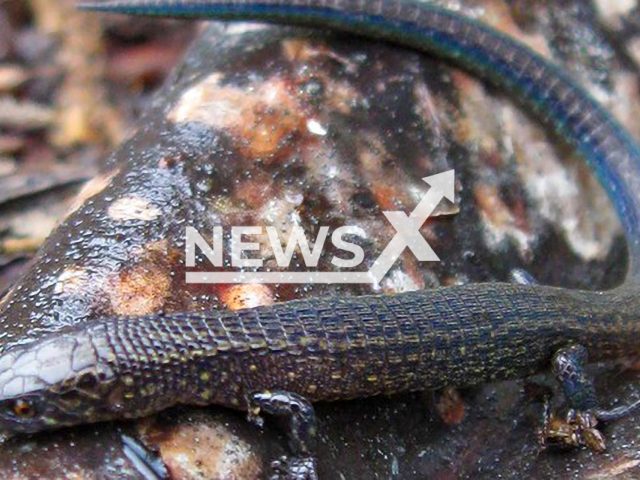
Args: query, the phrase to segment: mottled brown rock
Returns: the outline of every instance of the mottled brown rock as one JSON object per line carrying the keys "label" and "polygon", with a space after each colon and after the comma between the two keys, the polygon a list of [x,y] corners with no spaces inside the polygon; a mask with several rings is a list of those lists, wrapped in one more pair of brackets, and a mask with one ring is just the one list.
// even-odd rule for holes
{"label": "mottled brown rock", "polygon": [[[513,267],[524,267],[543,283],[585,288],[607,288],[619,282],[627,264],[620,227],[604,194],[581,162],[513,101],[466,74],[428,56],[393,45],[324,32],[241,24],[208,27],[155,99],[132,138],[112,155],[103,173],[83,191],[82,200],[48,240],[31,270],[0,304],[0,336],[4,346],[105,315],[247,307],[308,296],[396,292],[458,283],[505,280]],[[637,417],[608,426],[609,453],[597,456],[584,451],[559,454],[539,451],[535,434],[542,407],[523,380],[461,391],[459,399],[454,396],[434,402],[420,394],[319,405],[321,478],[509,478],[636,477],[640,471],[637,460]],[[366,269],[396,233],[380,212],[384,210],[412,210],[428,188],[421,178],[451,168],[456,168],[458,204],[444,207],[421,230],[443,261],[437,264],[419,262],[407,251],[380,286],[308,285],[186,285],[184,239],[187,225],[209,233],[213,225],[272,225],[285,234],[296,223],[315,233],[319,226],[359,225],[366,233]],[[564,66],[637,135],[640,113],[635,62],[619,46],[633,48],[633,38],[610,36],[599,21],[603,18],[615,25],[624,9],[606,10],[620,0],[598,3],[599,10],[583,0],[556,2],[511,2],[481,0],[462,2],[462,11],[487,21]],[[239,478],[256,478],[270,460],[285,452],[277,427],[269,422],[264,433],[243,421],[241,415],[218,408],[181,407],[126,427],[162,456],[175,478],[218,478],[232,462]],[[52,478],[71,469],[81,478],[135,478],[130,461],[123,455],[115,425],[98,425],[16,439],[0,450],[0,478]],[[608,366],[595,371],[605,405],[640,394],[633,372]],[[330,254],[320,259],[319,270],[333,270]],[[261,253],[268,253],[268,238],[260,238]],[[304,269],[300,255],[295,255],[293,269]],[[86,451],[97,452],[89,462]],[[195,270],[210,267],[202,261]],[[273,260],[265,268],[279,268]]]}
{"label": "mottled brown rock", "polygon": [[213,415],[208,412],[195,410],[190,413],[182,413],[173,418],[161,417],[148,425],[141,421],[138,430],[140,437],[145,438],[148,444],[153,444],[163,460],[172,478],[212,480],[228,480],[250,478],[258,478],[264,475],[261,456],[262,450],[260,442],[255,440],[255,434],[246,422],[239,416],[235,418],[221,414]]}

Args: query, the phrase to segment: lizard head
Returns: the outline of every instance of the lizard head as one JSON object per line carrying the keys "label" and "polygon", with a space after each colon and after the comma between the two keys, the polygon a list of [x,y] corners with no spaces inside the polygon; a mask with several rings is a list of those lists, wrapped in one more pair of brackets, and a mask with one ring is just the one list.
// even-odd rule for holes
{"label": "lizard head", "polygon": [[118,382],[108,362],[108,350],[102,342],[85,334],[61,332],[26,344],[10,347],[0,357],[0,431],[6,438],[16,433],[29,433],[66,426],[110,419],[117,414],[105,400],[118,386]]}

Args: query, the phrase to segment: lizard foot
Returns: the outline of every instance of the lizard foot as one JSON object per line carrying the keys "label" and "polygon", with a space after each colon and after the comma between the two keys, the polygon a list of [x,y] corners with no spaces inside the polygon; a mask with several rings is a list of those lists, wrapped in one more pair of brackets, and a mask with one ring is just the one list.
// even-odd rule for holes
{"label": "lizard foot", "polygon": [[554,356],[552,362],[552,369],[555,376],[562,386],[569,409],[564,417],[551,413],[548,400],[545,403],[545,410],[542,428],[539,433],[539,440],[542,445],[560,445],[566,447],[577,447],[584,446],[593,451],[600,452],[606,450],[606,443],[604,437],[598,428],[599,423],[615,421],[630,415],[640,408],[640,400],[630,405],[607,410],[599,408],[595,388],[585,369],[588,358],[586,349],[579,345],[572,345],[558,351]]}
{"label": "lizard foot", "polygon": [[317,423],[313,405],[303,397],[297,394],[282,391],[254,393],[248,400],[248,419],[260,426],[263,426],[262,413],[282,418],[287,421],[287,433],[290,448],[293,454],[290,458],[284,457],[272,463],[273,473],[270,480],[317,480],[315,451],[317,444]]}
{"label": "lizard foot", "polygon": [[313,457],[288,457],[284,456],[271,463],[272,474],[269,478],[269,480],[318,480],[316,468],[316,459]]}
{"label": "lizard foot", "polygon": [[552,446],[569,449],[580,447],[585,447],[595,452],[604,452],[606,449],[606,443],[603,435],[597,427],[599,421],[593,412],[580,412],[572,409],[567,412],[566,416],[558,416],[552,413],[548,401],[545,401],[545,409],[543,425],[538,434],[539,443],[543,449]]}

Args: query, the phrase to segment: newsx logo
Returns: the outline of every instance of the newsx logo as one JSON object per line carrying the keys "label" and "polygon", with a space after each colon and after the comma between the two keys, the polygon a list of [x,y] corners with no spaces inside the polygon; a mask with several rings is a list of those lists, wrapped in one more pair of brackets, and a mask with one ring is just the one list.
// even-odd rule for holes
{"label": "newsx logo", "polygon": [[[438,257],[419,230],[444,197],[454,203],[454,169],[439,174],[422,179],[431,187],[412,212],[408,215],[401,211],[384,211],[384,215],[396,230],[395,235],[367,272],[345,272],[293,271],[261,272],[264,262],[262,258],[252,258],[246,255],[259,250],[261,244],[249,241],[248,236],[267,234],[277,263],[280,268],[289,268],[295,250],[299,250],[307,267],[317,267],[320,258],[329,236],[329,227],[321,226],[312,247],[308,242],[304,229],[299,226],[293,226],[285,249],[275,226],[231,226],[231,267],[252,271],[236,271],[186,272],[186,283],[308,283],[379,284],[407,247],[419,261],[439,261]],[[213,246],[209,244],[194,227],[186,227],[186,268],[194,268],[196,264],[196,247],[214,267],[220,268],[224,267],[223,227],[217,225],[213,230]],[[367,236],[361,227],[354,226],[342,226],[331,234],[331,242],[335,248],[350,253],[352,258],[346,259],[334,256],[330,263],[339,268],[355,268],[364,261],[365,253],[362,247],[345,239],[346,235]]]}

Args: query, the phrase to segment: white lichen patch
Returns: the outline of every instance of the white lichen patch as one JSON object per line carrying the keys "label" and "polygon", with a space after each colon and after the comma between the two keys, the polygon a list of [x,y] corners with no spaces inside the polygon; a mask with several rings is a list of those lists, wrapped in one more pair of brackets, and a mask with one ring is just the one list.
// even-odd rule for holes
{"label": "white lichen patch", "polygon": [[66,269],[59,275],[58,280],[54,287],[54,294],[66,294],[82,292],[85,288],[88,280],[88,275],[85,268],[77,267],[70,267]]}
{"label": "white lichen patch", "polygon": [[322,136],[326,136],[328,133],[328,128],[322,124],[322,123],[315,119],[311,119],[307,121],[307,130],[311,133],[315,135]]}
{"label": "white lichen patch", "polygon": [[586,260],[595,260],[604,258],[611,248],[615,235],[621,232],[621,228],[606,197],[597,185],[595,180],[585,180],[578,166],[564,165],[540,174],[528,169],[521,168],[524,178],[524,184],[543,216],[562,228],[566,239],[574,251]]}
{"label": "white lichen patch", "polygon": [[230,35],[243,35],[247,33],[259,31],[264,29],[269,28],[266,24],[255,22],[233,22],[228,24],[225,29],[225,34]]}
{"label": "white lichen patch", "polygon": [[635,7],[638,0],[595,0],[594,2],[599,14],[607,25],[614,28],[621,28],[621,19],[630,14]]}
{"label": "white lichen patch", "polygon": [[[613,94],[609,96],[605,103],[605,107],[613,113],[614,117],[622,123],[638,141],[640,138],[640,125],[638,121],[640,117],[640,98],[637,93],[639,88],[639,82],[637,74],[633,72],[617,72],[613,77],[614,83]],[[635,60],[640,64],[640,38],[628,50]]]}
{"label": "white lichen patch", "polygon": [[[213,73],[202,81],[185,91],[181,96],[178,102],[170,112],[168,118],[176,123],[180,122],[195,121],[204,115],[204,111],[203,103],[208,104],[211,100],[210,90],[221,88],[220,83],[223,76],[219,73]],[[212,112],[213,118],[217,118],[220,112]]]}
{"label": "white lichen patch", "polygon": [[395,293],[407,292],[412,291],[416,291],[424,288],[422,282],[418,283],[415,278],[400,268],[393,268],[390,273],[384,280],[384,289],[387,291],[391,291]]}
{"label": "white lichen patch", "polygon": [[560,159],[557,152],[540,133],[535,134],[532,128],[522,128],[529,122],[518,114],[519,119],[514,122],[520,124],[518,135],[513,134],[511,138],[516,138],[516,148],[519,165],[518,170],[529,198],[542,218],[559,227],[573,251],[586,260],[595,260],[604,258],[610,250],[615,236],[621,231],[619,223],[606,196],[584,164],[573,159]]}
{"label": "white lichen patch", "polygon": [[[511,210],[499,200],[498,191],[492,192],[488,189],[475,193],[477,199],[482,205],[484,230],[487,243],[495,247],[509,239],[513,240],[522,254],[526,256],[539,229],[545,228],[541,220],[556,226],[563,235],[572,250],[586,261],[601,259],[607,255],[617,234],[621,232],[619,224],[607,198],[583,162],[561,156],[571,155],[570,148],[558,149],[546,134],[544,128],[528,117],[514,105],[507,104],[499,106],[493,105],[493,122],[487,121],[487,125],[499,125],[501,134],[497,135],[495,129],[483,131],[480,123],[475,124],[477,131],[468,134],[470,139],[490,137],[502,140],[491,148],[481,143],[478,158],[500,158],[513,159],[518,165],[510,165],[510,160],[501,160],[502,165],[495,165],[494,168],[514,169],[521,178],[526,192],[523,207],[533,212],[521,218],[522,213]],[[478,165],[478,171],[486,170],[486,165]]]}
{"label": "white lichen patch", "polygon": [[161,215],[160,210],[147,200],[139,197],[132,196],[128,196],[115,201],[108,209],[108,214],[111,219],[117,221],[127,221],[131,220],[150,221],[155,219]]}

